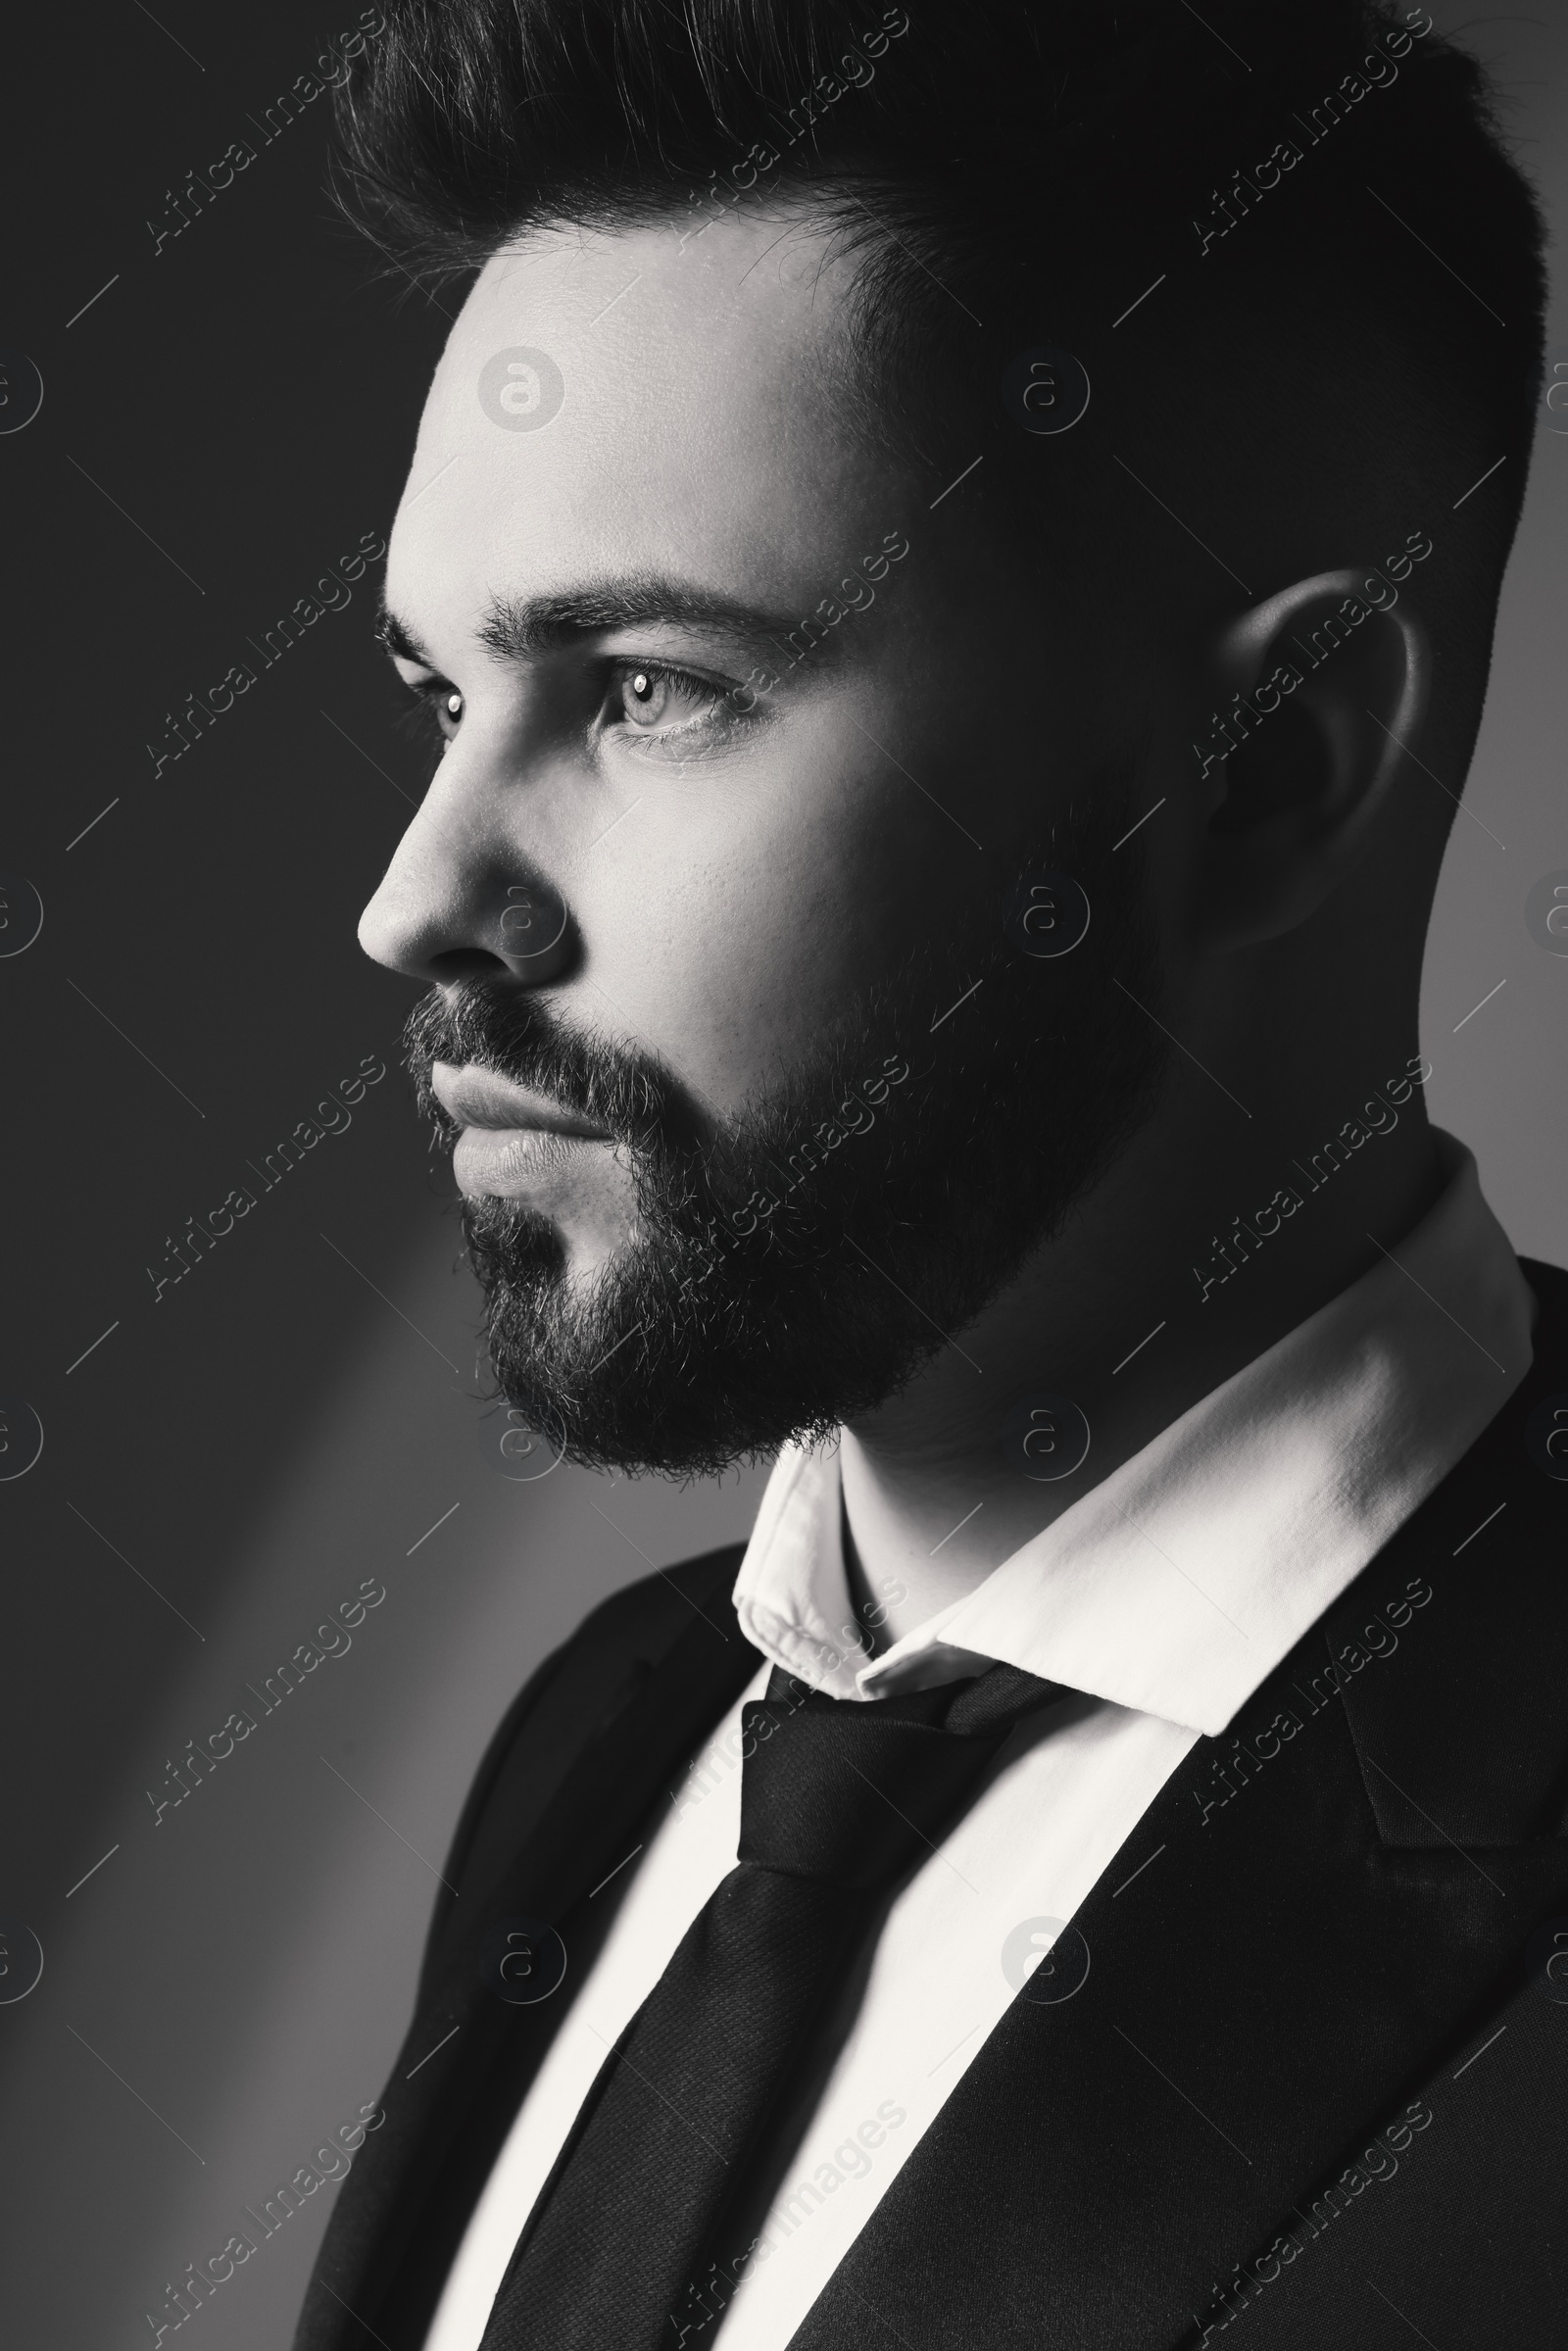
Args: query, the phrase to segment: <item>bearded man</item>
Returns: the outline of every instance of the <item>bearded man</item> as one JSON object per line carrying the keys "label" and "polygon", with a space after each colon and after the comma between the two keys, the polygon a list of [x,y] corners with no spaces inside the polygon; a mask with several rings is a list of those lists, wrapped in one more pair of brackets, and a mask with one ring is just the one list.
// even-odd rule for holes
{"label": "bearded man", "polygon": [[686,1477],[777,1455],[752,1540],[621,1592],[532,1678],[495,1737],[457,1833],[409,2040],[330,2229],[298,2336],[304,2351],[831,2351],[1177,2346],[1239,2325],[1266,2347],[1557,2342],[1568,2282],[1565,2216],[1568,1281],[1512,1253],[1464,1147],[1427,1122],[1416,1004],[1429,907],[1478,724],[1540,374],[1541,227],[1473,61],[1417,10],[1333,0],[868,6],[832,0],[388,0],[340,102],[350,173],[380,243],[415,272],[467,273],[389,546],[385,647],[443,740],[429,788],[363,920],[368,952],[429,987],[409,1033],[422,1102],[453,1154],[509,1440],[594,1467]]}

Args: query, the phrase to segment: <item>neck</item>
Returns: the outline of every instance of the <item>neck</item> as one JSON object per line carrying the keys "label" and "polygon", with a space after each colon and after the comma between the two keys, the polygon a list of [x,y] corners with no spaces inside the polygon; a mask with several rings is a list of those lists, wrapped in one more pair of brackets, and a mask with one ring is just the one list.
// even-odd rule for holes
{"label": "neck", "polygon": [[[1433,1204],[1442,1182],[1419,1086],[1396,1109],[1383,1081],[1406,1065],[1400,1053],[1367,1076],[1320,1092],[1316,1117],[1298,1103],[1258,1111],[1246,1129],[1198,1072],[1181,1072],[1157,1114],[1107,1175],[987,1307],[892,1400],[844,1431],[841,1454],[851,1594],[877,1652],[959,1598],[1182,1414],[1378,1263]],[[1056,1479],[1036,1474],[1078,1452],[1082,1427],[1042,1399],[1070,1399],[1087,1421],[1091,1442],[1081,1465]],[[1025,1456],[1020,1437],[1033,1406],[1042,1436]]]}

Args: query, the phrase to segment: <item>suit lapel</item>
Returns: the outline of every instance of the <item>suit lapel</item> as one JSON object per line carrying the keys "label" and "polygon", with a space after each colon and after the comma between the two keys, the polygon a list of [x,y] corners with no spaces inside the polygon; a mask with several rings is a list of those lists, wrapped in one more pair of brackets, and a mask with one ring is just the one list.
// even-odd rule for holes
{"label": "suit lapel", "polygon": [[1234,2267],[1256,2255],[1486,2014],[1489,1995],[1542,1920],[1568,1908],[1568,1841],[1558,1836],[1568,1680],[1568,1579],[1561,1573],[1568,1488],[1542,1476],[1526,1454],[1525,1422],[1546,1387],[1568,1383],[1548,1357],[1450,1477],[1243,1711],[1235,1737],[1199,1742],[1074,1919],[1092,1959],[1080,1991],[1054,2006],[1020,1997],[998,2026],[794,2337],[791,2351],[833,2351],[873,2338],[919,2351],[985,2341],[989,2351],[1154,2351],[1182,2340]]}
{"label": "suit lapel", "polygon": [[[368,2139],[335,2208],[301,2317],[295,2351],[360,2351],[374,2338],[396,2351],[420,2345],[468,2214],[525,2091],[599,1946],[622,1887],[588,1908],[593,1890],[636,1843],[660,1793],[756,1671],[759,1656],[741,1637],[728,1604],[739,1549],[679,1572],[667,1589],[639,1587],[591,1620],[552,1668],[550,1684],[487,1767],[489,1791],[479,1820],[458,1837],[457,1899],[445,1902],[429,1956],[420,2000],[382,2101],[385,2120]],[[509,2006],[491,1987],[486,1935],[519,1919],[553,1925],[565,1946],[569,1984],[534,2005]],[[634,1618],[631,1640],[616,1639],[615,1607]]]}

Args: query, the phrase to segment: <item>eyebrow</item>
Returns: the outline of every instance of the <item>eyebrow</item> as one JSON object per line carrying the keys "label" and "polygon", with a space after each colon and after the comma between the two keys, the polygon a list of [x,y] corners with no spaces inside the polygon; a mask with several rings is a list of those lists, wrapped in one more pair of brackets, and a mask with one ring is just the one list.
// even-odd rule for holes
{"label": "eyebrow", "polygon": [[387,606],[383,592],[373,631],[375,637],[389,655],[401,658],[427,667],[434,667],[423,648],[406,625]]}
{"label": "eyebrow", "polygon": [[[502,659],[514,660],[564,650],[582,640],[637,624],[660,623],[704,627],[748,646],[782,636],[800,624],[798,612],[774,612],[672,577],[640,574],[584,583],[575,589],[525,599],[492,598],[475,633],[479,641]],[[412,631],[383,602],[374,633],[389,653],[431,668],[435,666]]]}

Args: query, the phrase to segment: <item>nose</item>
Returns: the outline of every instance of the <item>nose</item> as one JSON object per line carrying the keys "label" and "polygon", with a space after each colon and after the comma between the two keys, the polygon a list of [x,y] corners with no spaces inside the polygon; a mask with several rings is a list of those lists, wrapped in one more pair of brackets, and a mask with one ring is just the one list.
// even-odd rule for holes
{"label": "nose", "polygon": [[564,897],[532,858],[440,791],[438,777],[401,842],[359,925],[360,945],[375,961],[409,976],[436,984],[466,978],[508,979],[530,986],[560,979],[575,953],[574,928]]}

